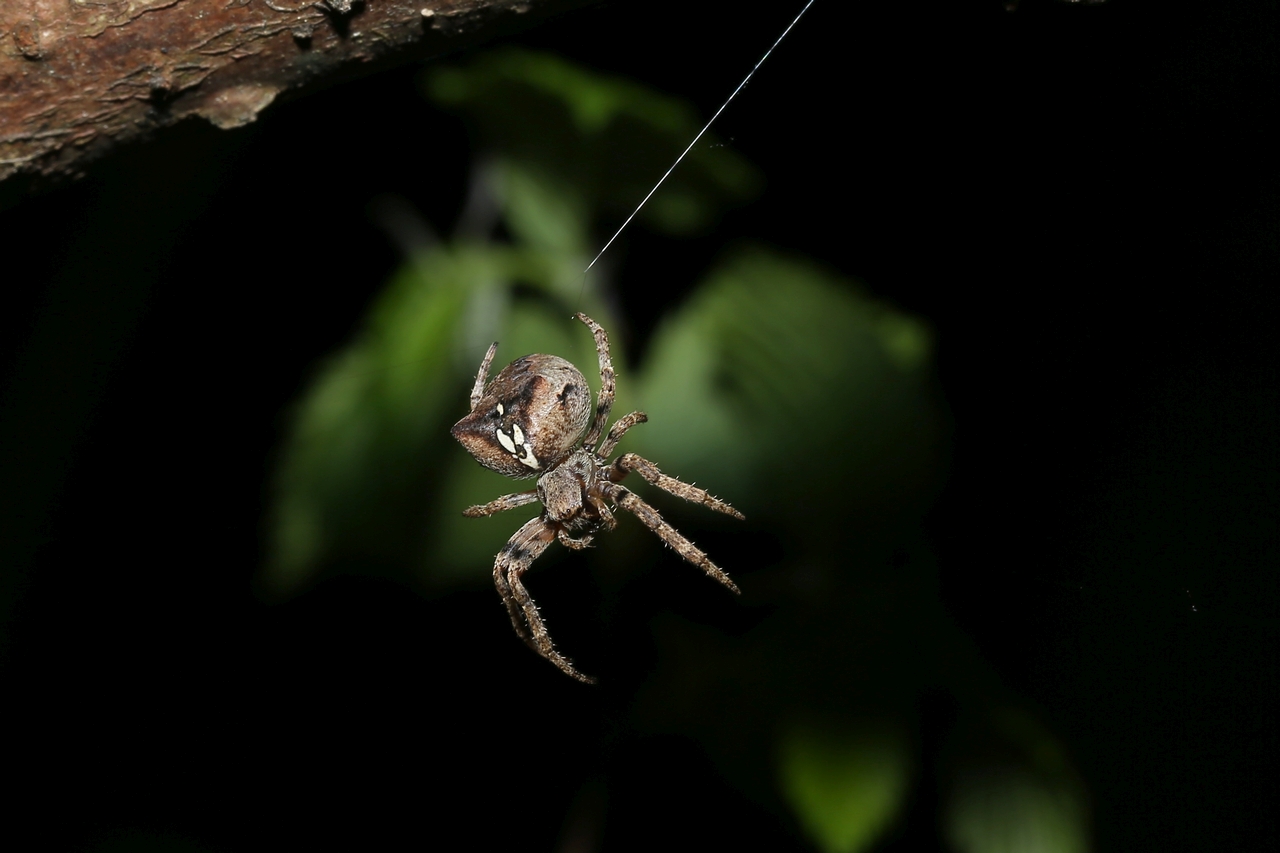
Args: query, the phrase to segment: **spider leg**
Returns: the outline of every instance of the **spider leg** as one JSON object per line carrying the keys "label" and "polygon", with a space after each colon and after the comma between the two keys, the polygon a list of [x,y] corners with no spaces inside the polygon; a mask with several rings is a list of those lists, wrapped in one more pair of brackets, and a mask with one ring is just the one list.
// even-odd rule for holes
{"label": "spider leg", "polygon": [[595,418],[583,441],[583,447],[590,447],[598,440],[609,418],[615,394],[615,376],[611,360],[608,337],[604,329],[582,312],[574,315],[592,331],[596,343],[601,381],[601,389],[597,401]]}
{"label": "spider leg", "polygon": [[591,502],[595,507],[600,516],[600,523],[602,528],[606,530],[612,530],[616,527],[617,523],[615,518],[603,499],[597,498],[590,498]]}
{"label": "spider leg", "polygon": [[662,518],[658,511],[625,487],[611,482],[601,483],[601,491],[621,508],[635,515],[667,544],[675,550],[683,559],[700,568],[709,575],[736,593],[741,592],[734,582],[699,549]]}
{"label": "spider leg", "polygon": [[495,559],[493,574],[495,585],[505,605],[515,631],[520,638],[535,651],[538,651],[520,607],[512,592],[508,576],[514,562],[522,561],[527,565],[532,563],[549,545],[553,538],[552,529],[541,516],[531,520],[521,527],[502,548]]}
{"label": "spider leg", "polygon": [[494,568],[495,584],[503,599],[516,632],[530,647],[571,677],[586,683],[594,683],[594,680],[578,672],[569,661],[555,650],[536,605],[521,581],[521,576],[556,537],[556,527],[540,516],[531,520],[521,527],[498,553]]}
{"label": "spider leg", "polygon": [[481,363],[470,397],[470,410],[474,411],[482,397],[491,364],[499,344],[495,341],[489,348]]}
{"label": "spider leg", "polygon": [[462,514],[466,517],[487,517],[497,513],[539,501],[536,489],[524,492],[505,495],[483,505],[472,506],[464,510]]}
{"label": "spider leg", "polygon": [[561,544],[572,550],[582,550],[588,548],[594,537],[593,534],[588,534],[579,539],[571,537],[566,529],[562,527],[557,529],[556,535]]}
{"label": "spider leg", "polygon": [[600,461],[606,460],[624,434],[637,424],[647,422],[647,416],[644,412],[636,411],[625,416],[614,423],[604,440],[597,449],[595,454]]}
{"label": "spider leg", "polygon": [[586,549],[593,540],[596,533],[602,529],[606,531],[614,530],[618,523],[603,497],[598,493],[585,495],[585,499],[595,511],[598,516],[590,532],[577,539],[571,537],[566,529],[562,527],[556,531],[560,542],[570,549],[579,550]]}
{"label": "spider leg", "polygon": [[[651,484],[685,500],[703,505],[713,510],[730,515],[739,519],[746,519],[743,515],[727,503],[718,499],[702,489],[662,473],[655,464],[633,453],[627,453],[617,459],[610,468],[608,472],[609,479],[614,482],[621,480],[628,473],[633,471]],[[625,418],[617,423],[624,423]]]}

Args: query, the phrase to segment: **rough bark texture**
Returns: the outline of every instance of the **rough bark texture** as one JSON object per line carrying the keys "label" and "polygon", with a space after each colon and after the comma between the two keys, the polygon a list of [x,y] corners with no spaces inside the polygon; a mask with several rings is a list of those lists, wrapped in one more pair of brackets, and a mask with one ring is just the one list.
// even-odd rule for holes
{"label": "rough bark texture", "polygon": [[0,182],[24,173],[32,177],[75,175],[87,159],[118,143],[195,114],[224,129],[252,122],[274,99],[393,62],[438,55],[530,23],[534,19],[589,2],[584,0],[213,0],[0,0]]}

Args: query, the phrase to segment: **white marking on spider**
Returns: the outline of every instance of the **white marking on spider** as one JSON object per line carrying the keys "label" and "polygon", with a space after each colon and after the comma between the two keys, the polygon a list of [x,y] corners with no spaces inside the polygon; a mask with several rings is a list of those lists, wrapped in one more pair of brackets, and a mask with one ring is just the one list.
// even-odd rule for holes
{"label": "white marking on spider", "polygon": [[527,455],[524,457],[517,457],[520,462],[535,470],[540,469],[540,463],[534,455],[529,443],[523,443],[521,446]]}
{"label": "white marking on spider", "polygon": [[505,414],[504,407],[500,402],[497,406],[497,414],[501,416]]}
{"label": "white marking on spider", "polygon": [[497,439],[502,446],[509,452],[516,455],[516,446],[511,437],[502,431],[500,427],[495,430]]}
{"label": "white marking on spider", "polygon": [[523,432],[518,424],[512,424],[512,431],[516,445],[521,445],[525,444],[525,438]]}

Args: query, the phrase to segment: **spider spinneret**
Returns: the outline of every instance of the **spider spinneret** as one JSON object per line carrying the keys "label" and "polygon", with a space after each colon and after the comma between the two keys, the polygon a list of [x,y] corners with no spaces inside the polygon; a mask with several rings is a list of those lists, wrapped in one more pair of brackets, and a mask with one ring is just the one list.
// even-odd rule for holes
{"label": "spider spinneret", "polygon": [[644,412],[633,412],[616,421],[601,441],[614,401],[615,381],[606,331],[583,313],[574,315],[594,333],[602,387],[592,414],[590,390],[582,373],[565,359],[538,353],[514,360],[489,382],[487,376],[498,345],[492,343],[483,359],[470,396],[470,413],[453,426],[451,433],[482,466],[515,479],[538,478],[535,488],[463,510],[466,517],[482,517],[540,501],[543,513],[522,526],[499,552],[494,564],[494,580],[517,634],[535,651],[577,680],[593,683],[555,649],[536,606],[520,578],[554,540],[576,551],[587,547],[597,532],[616,527],[613,509],[621,508],[635,515],[681,556],[736,593],[738,589],[731,579],[701,551],[663,519],[656,509],[619,483],[632,471],[653,485],[679,497],[740,519],[745,517],[728,504],[702,490],[661,472],[655,464],[630,452],[609,463],[608,458],[625,432],[648,419]]}

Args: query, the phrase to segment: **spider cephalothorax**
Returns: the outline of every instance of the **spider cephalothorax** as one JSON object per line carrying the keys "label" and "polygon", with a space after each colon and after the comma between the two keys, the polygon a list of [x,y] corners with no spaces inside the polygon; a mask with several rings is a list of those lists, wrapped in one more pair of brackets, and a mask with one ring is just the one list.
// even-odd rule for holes
{"label": "spider cephalothorax", "polygon": [[452,434],[483,466],[516,480],[538,476],[536,489],[504,496],[487,504],[468,508],[463,515],[480,517],[540,501],[545,511],[521,527],[496,556],[493,577],[518,635],[536,651],[575,679],[592,682],[556,651],[533,601],[520,577],[555,538],[573,550],[587,547],[596,533],[616,526],[611,507],[630,511],[685,559],[737,593],[737,586],[706,555],[666,522],[652,506],[618,483],[631,472],[671,494],[741,519],[740,512],[703,490],[662,473],[653,463],[630,452],[609,463],[609,455],[627,430],[648,419],[643,412],[634,412],[616,421],[601,442],[614,399],[615,381],[606,331],[584,314],[574,315],[594,333],[602,386],[593,417],[590,392],[582,372],[562,358],[540,354],[525,356],[509,364],[490,382],[485,382],[498,344],[491,345],[483,360],[470,396],[471,412],[452,427]]}

